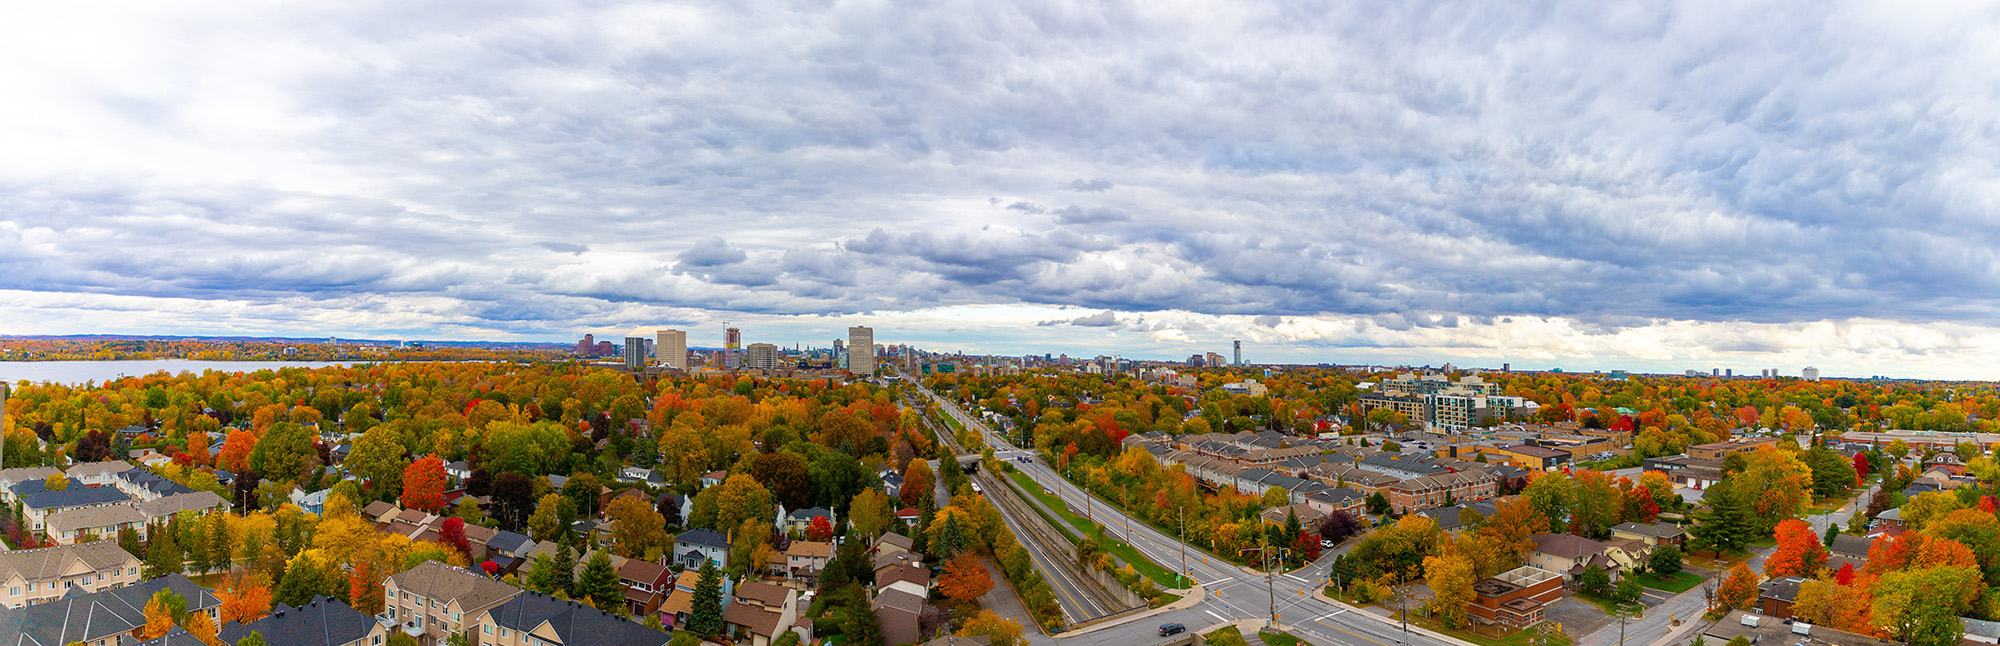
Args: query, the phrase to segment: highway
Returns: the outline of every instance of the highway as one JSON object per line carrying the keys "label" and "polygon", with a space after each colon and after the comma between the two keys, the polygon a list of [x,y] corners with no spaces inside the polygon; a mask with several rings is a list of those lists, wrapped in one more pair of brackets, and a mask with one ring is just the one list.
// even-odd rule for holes
{"label": "highway", "polygon": [[[1187,572],[1208,591],[1202,602],[1189,608],[1076,635],[1061,635],[1051,638],[1029,630],[1025,639],[1036,644],[1086,645],[1147,644],[1163,641],[1156,632],[1159,624],[1181,623],[1193,630],[1218,623],[1268,618],[1275,608],[1279,621],[1293,634],[1317,644],[1444,646],[1466,646],[1465,642],[1440,640],[1411,630],[1406,640],[1400,628],[1345,605],[1322,602],[1311,593],[1325,585],[1327,560],[1271,578],[1224,561],[1136,519],[1127,518],[1123,513],[1062,479],[1030,451],[1015,448],[997,436],[991,428],[913,380],[907,381],[965,427],[979,431],[994,450],[1043,486],[1105,526],[1108,535],[1119,537],[1156,562],[1171,569],[1179,566],[1185,548]],[[1026,456],[1028,463],[1013,459]],[[1017,521],[1008,517],[1010,528]]]}

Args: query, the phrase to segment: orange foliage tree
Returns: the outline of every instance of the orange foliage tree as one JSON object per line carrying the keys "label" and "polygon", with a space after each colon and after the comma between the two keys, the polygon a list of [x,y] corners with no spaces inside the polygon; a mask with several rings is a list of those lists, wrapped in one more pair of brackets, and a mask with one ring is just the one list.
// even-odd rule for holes
{"label": "orange foliage tree", "polygon": [[250,623],[268,613],[271,607],[271,592],[267,584],[258,576],[239,574],[231,574],[217,594],[221,601],[219,613],[222,622]]}
{"label": "orange foliage tree", "polygon": [[1727,609],[1740,609],[1749,607],[1758,598],[1760,578],[1744,564],[1740,563],[1730,570],[1730,574],[1720,585],[1717,591],[1717,602]]}
{"label": "orange foliage tree", "polygon": [[947,597],[965,604],[971,604],[995,587],[990,575],[974,556],[970,550],[961,553],[946,564],[940,583],[940,589]]}
{"label": "orange foliage tree", "polygon": [[403,472],[403,491],[400,504],[406,508],[434,512],[442,510],[445,505],[444,493],[446,484],[446,475],[442,459],[435,455],[430,455],[412,462]]}
{"label": "orange foliage tree", "polygon": [[1827,551],[1809,525],[1800,520],[1789,519],[1780,522],[1775,529],[1776,551],[1765,560],[1764,573],[1769,578],[1794,577],[1810,577],[1823,568],[1828,556]]}
{"label": "orange foliage tree", "polygon": [[229,433],[217,458],[217,465],[234,473],[240,474],[248,471],[248,459],[255,447],[256,437],[248,430],[237,430]]}

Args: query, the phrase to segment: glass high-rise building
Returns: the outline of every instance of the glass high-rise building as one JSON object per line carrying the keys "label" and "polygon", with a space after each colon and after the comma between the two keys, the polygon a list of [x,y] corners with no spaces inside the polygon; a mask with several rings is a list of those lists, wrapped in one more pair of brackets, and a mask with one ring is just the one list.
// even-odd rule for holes
{"label": "glass high-rise building", "polygon": [[873,329],[863,326],[849,327],[847,342],[848,350],[847,371],[851,374],[872,374],[876,368],[873,333]]}

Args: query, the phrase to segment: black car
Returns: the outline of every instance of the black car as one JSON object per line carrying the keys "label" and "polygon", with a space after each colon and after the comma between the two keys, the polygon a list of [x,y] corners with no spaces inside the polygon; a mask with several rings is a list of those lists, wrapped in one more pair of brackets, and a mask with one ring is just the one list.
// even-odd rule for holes
{"label": "black car", "polygon": [[1159,636],[1168,636],[1184,632],[1186,628],[1183,624],[1177,623],[1162,624],[1159,628]]}

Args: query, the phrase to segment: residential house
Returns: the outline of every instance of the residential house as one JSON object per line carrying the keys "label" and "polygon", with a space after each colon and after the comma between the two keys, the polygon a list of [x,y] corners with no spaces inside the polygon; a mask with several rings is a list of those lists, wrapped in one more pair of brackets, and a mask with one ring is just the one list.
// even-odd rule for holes
{"label": "residential house", "polygon": [[1308,495],[1305,503],[1325,517],[1330,516],[1336,510],[1345,512],[1351,517],[1359,517],[1365,508],[1365,495],[1351,488],[1341,487]]}
{"label": "residential house", "polygon": [[814,582],[830,560],[833,550],[833,544],[825,542],[803,541],[793,541],[785,552],[787,575],[791,578]]}
{"label": "residential house", "polygon": [[1615,580],[1623,570],[1643,561],[1649,552],[1639,541],[1623,541],[1615,543],[1605,543],[1569,534],[1541,533],[1530,537],[1537,547],[1527,556],[1528,565],[1562,574],[1567,581],[1574,581],[1594,564]]}
{"label": "residential house", "polygon": [[780,635],[791,628],[797,618],[797,592],[789,588],[751,581],[746,581],[736,587],[735,600],[724,609],[724,621],[730,633],[748,636],[747,646],[768,646]]}
{"label": "residential house", "polygon": [[914,545],[913,539],[895,532],[887,532],[878,537],[870,547],[870,552],[879,554],[884,553],[908,553],[912,552]]}
{"label": "residential house", "polygon": [[1561,598],[1564,592],[1563,578],[1557,573],[1529,566],[1524,566],[1474,583],[1473,589],[1475,596],[1474,601],[1466,606],[1467,613],[1478,623],[1507,625],[1516,628],[1525,628],[1544,621],[1547,605]]}
{"label": "residential house", "polygon": [[701,475],[699,479],[701,488],[719,485],[728,477],[727,471],[712,471]]}
{"label": "residential house", "polygon": [[727,536],[719,532],[704,528],[698,528],[685,531],[675,537],[675,545],[672,555],[673,562],[677,563],[688,569],[698,569],[704,560],[713,562],[721,569],[729,566],[729,542]]}
{"label": "residential house", "polygon": [[919,563],[900,562],[887,565],[879,568],[875,571],[874,582],[877,590],[901,590],[928,599],[931,583],[930,572]]}
{"label": "residential house", "polygon": [[625,561],[617,570],[626,592],[625,596],[629,615],[642,617],[655,611],[673,589],[673,573],[660,564],[642,559],[634,558]]}
{"label": "residential house", "polygon": [[0,470],[0,499],[10,503],[15,501],[12,489],[13,485],[29,480],[42,481],[53,475],[59,475],[63,472],[52,467],[38,466],[34,467],[19,467]]}
{"label": "residential house", "polygon": [[1678,546],[1684,545],[1686,530],[1679,525],[1665,522],[1645,523],[1628,522],[1613,526],[1611,531],[1615,538],[1639,540],[1649,547],[1656,547],[1663,544]]}
{"label": "residential house", "polygon": [[877,617],[884,644],[907,644],[922,641],[926,627],[937,622],[942,613],[926,602],[926,597],[900,589],[889,589],[880,592],[870,604]]}
{"label": "residential house", "polygon": [[672,636],[628,619],[569,600],[558,599],[535,592],[527,592],[513,596],[478,616],[474,622],[476,646],[661,646],[671,641]]}
{"label": "residential house", "polygon": [[1392,507],[1402,513],[1448,505],[1453,503],[1491,499],[1495,493],[1495,479],[1484,472],[1448,472],[1434,475],[1409,478],[1379,489]]}
{"label": "residential house", "polygon": [[521,593],[519,589],[475,572],[433,561],[428,561],[391,576],[384,583],[384,617],[403,629],[412,629],[423,634],[425,646],[441,643],[450,635],[463,633],[467,627],[477,625],[482,614]]}
{"label": "residential house", "polygon": [[210,591],[195,584],[184,575],[175,574],[143,582],[89,593],[77,593],[1,613],[0,620],[0,644],[11,646],[62,646],[79,643],[87,646],[117,646],[127,643],[133,631],[145,624],[144,607],[159,590],[170,590],[186,600],[188,612],[205,614],[213,621],[217,619],[221,600]]}
{"label": "residential house", "polygon": [[139,581],[141,560],[120,548],[112,539],[80,544],[0,552],[0,593],[0,605],[16,608],[47,602],[63,596],[72,588],[88,593],[133,585]]}
{"label": "residential house", "polygon": [[332,492],[330,488],[308,493],[302,491],[304,490],[294,487],[290,495],[290,501],[309,513],[318,514],[323,513],[326,502]]}
{"label": "residential house", "polygon": [[808,530],[814,518],[825,518],[830,528],[834,520],[831,510],[813,507],[793,511],[787,516],[786,527],[787,531],[802,533]]}
{"label": "residential house", "polygon": [[617,478],[621,482],[644,483],[654,487],[664,487],[669,484],[665,476],[653,470],[636,466],[625,466],[620,472]]}
{"label": "residential house", "polygon": [[1283,525],[1290,515],[1295,515],[1303,528],[1317,528],[1324,519],[1323,515],[1308,504],[1295,504],[1268,508],[1261,513],[1260,518],[1267,523]]}
{"label": "residential house", "polygon": [[661,621],[662,625],[670,628],[685,624],[691,614],[693,599],[693,592],[700,582],[700,574],[696,569],[684,570],[675,577],[665,598],[655,612]]}
{"label": "residential house", "polygon": [[1766,581],[1759,586],[1759,607],[1764,615],[1778,619],[1792,619],[1792,608],[1796,601],[1800,586],[1806,579],[1795,577],[1786,577]]}
{"label": "residential house", "polygon": [[466,461],[461,460],[451,462],[446,464],[445,470],[448,477],[452,478],[454,482],[461,482],[472,477],[472,469]]}
{"label": "residential house", "polygon": [[387,642],[390,629],[384,624],[336,599],[315,595],[307,604],[295,608],[280,603],[267,615],[246,625],[230,622],[219,629],[217,635],[223,643],[234,644],[255,632],[267,643],[285,646],[381,646]]}

